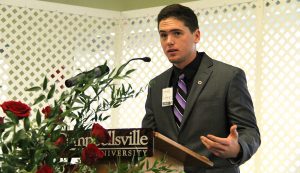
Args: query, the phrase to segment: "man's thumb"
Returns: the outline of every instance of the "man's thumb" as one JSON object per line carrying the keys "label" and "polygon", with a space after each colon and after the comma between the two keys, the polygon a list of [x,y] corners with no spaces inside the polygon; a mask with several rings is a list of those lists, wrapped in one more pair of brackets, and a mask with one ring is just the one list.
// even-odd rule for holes
{"label": "man's thumb", "polygon": [[230,135],[235,138],[238,138],[237,125],[233,125],[232,127],[231,125],[230,131]]}

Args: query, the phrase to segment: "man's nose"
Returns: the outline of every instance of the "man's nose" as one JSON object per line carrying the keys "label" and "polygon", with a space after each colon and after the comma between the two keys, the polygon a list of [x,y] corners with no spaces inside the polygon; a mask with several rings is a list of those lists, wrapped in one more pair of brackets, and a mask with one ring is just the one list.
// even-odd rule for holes
{"label": "man's nose", "polygon": [[172,36],[168,36],[167,39],[167,44],[170,45],[174,45],[174,38],[173,40]]}

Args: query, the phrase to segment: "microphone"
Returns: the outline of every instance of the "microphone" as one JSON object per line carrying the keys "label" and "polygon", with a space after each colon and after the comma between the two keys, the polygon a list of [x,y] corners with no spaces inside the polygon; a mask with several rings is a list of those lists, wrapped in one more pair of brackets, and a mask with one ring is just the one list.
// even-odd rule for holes
{"label": "microphone", "polygon": [[109,73],[110,70],[109,67],[105,64],[103,65],[98,66],[93,69],[92,70],[80,73],[77,75],[65,81],[65,86],[69,88],[79,83],[84,83],[82,82],[88,80],[86,79],[91,79],[98,78]]}
{"label": "microphone", "polygon": [[141,58],[134,58],[129,60],[125,63],[122,65],[121,66],[118,70],[117,73],[120,74],[123,70],[131,61],[138,60],[143,60],[145,62],[150,62],[151,60],[151,58],[149,57],[145,57]]}
{"label": "microphone", "polygon": [[129,61],[136,60],[143,60],[145,62],[150,62],[151,60],[151,58],[149,57],[144,57],[142,58],[134,58],[129,60]]}

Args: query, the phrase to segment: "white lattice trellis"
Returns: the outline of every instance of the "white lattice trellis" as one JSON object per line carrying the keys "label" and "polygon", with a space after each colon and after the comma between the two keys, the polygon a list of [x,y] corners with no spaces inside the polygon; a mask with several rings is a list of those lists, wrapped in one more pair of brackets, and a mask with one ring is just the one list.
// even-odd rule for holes
{"label": "white lattice trellis", "polygon": [[[66,89],[64,85],[65,80],[81,71],[90,69],[107,61],[109,65],[113,66],[115,61],[116,47],[116,42],[118,35],[117,29],[119,28],[118,18],[93,16],[89,15],[72,14],[64,12],[9,5],[0,5],[1,13],[0,17],[1,25],[1,44],[8,44],[1,56],[1,72],[2,76],[0,85],[2,85],[1,102],[7,99],[20,100],[30,103],[37,95],[24,92],[24,89],[41,83],[45,75],[52,83],[56,83],[57,87],[62,90]],[[110,16],[119,16],[117,12]],[[41,103],[38,107],[43,107],[45,103]],[[106,123],[109,123],[109,119]]]}

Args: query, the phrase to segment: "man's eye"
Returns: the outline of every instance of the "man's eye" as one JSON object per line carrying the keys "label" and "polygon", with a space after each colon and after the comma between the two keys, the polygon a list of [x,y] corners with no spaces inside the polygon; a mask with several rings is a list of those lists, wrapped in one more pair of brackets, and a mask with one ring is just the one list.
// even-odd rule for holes
{"label": "man's eye", "polygon": [[179,32],[174,32],[174,35],[178,36],[182,34]]}
{"label": "man's eye", "polygon": [[167,36],[167,34],[161,33],[160,36],[162,38],[166,38]]}

